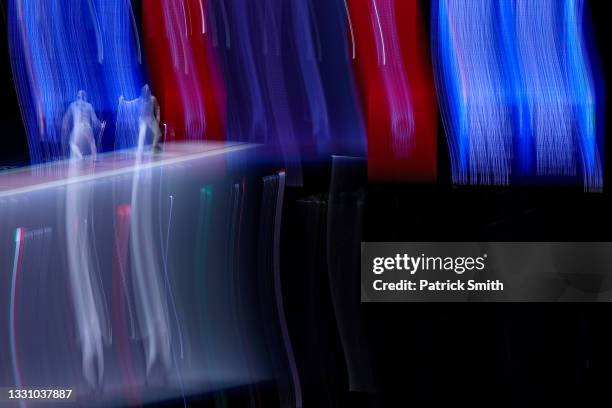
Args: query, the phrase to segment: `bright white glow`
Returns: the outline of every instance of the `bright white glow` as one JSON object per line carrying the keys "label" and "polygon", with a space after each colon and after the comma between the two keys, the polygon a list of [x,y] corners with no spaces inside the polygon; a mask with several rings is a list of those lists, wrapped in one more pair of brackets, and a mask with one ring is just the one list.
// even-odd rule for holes
{"label": "bright white glow", "polygon": [[[32,192],[74,184],[127,174],[134,172],[170,165],[187,162],[209,157],[250,149],[258,145],[237,143],[237,144],[218,149],[214,149],[202,152],[190,154],[144,163],[139,166],[132,165],[117,169],[96,172],[92,174],[81,175],[70,178],[60,179],[8,190],[0,191],[0,198],[26,193]],[[61,164],[66,164],[67,162],[64,161],[56,163]],[[2,183],[2,177],[0,174],[0,186]],[[15,172],[11,172],[7,174],[12,174]]]}

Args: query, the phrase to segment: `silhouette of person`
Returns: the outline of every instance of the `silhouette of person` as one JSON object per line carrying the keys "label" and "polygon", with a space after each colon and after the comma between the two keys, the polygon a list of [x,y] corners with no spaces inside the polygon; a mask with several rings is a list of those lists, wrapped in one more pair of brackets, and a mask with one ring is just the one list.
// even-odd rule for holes
{"label": "silhouette of person", "polygon": [[84,148],[89,148],[89,154],[96,160],[97,150],[94,135],[94,130],[99,128],[102,133],[105,126],[105,122],[100,122],[94,111],[93,107],[87,100],[86,92],[80,89],[77,94],[77,99],[70,104],[67,111],[64,116],[62,126],[62,135],[68,135],[70,151],[70,157],[79,159],[83,158]]}
{"label": "silhouette of person", "polygon": [[138,148],[142,149],[146,140],[148,135],[151,134],[152,138],[152,147],[155,152],[162,151],[159,142],[161,138],[160,121],[160,107],[155,97],[151,93],[149,86],[146,83],[142,88],[139,100],[138,125],[139,129]]}

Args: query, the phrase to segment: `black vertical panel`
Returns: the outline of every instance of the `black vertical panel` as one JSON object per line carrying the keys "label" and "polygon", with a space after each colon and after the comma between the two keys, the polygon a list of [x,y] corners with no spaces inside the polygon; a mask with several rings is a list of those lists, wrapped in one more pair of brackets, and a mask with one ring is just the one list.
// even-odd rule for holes
{"label": "black vertical panel", "polygon": [[2,143],[0,146],[0,167],[11,165],[23,165],[29,163],[29,156],[26,136],[16,95],[15,86],[13,79],[10,60],[8,37],[8,23],[7,19],[8,11],[8,0],[3,0],[0,4],[0,89],[2,92],[2,96],[0,104],[0,132]]}

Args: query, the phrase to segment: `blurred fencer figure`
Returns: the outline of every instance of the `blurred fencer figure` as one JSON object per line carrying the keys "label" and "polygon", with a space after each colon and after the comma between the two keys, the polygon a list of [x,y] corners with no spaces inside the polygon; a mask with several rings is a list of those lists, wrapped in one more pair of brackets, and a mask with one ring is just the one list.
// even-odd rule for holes
{"label": "blurred fencer figure", "polygon": [[145,84],[141,90],[141,94],[138,98],[131,100],[127,100],[122,95],[119,99],[119,104],[117,116],[117,139],[116,141],[118,149],[136,147],[138,152],[143,152],[146,145],[151,144],[152,148],[155,152],[161,152],[160,139],[161,141],[160,119],[160,107],[156,98],[152,95],[149,85]]}
{"label": "blurred fencer figure", "polygon": [[161,133],[159,126],[160,108],[148,85],[143,85],[140,97],[130,101],[120,99],[121,120],[118,119],[121,131],[133,133],[120,136],[125,142],[133,141],[136,131],[136,121],[138,136],[134,166],[135,170],[132,182],[130,241],[131,261],[130,277],[134,291],[134,302],[140,333],[144,349],[146,381],[153,381],[166,378],[172,366],[172,329],[168,312],[169,308],[164,280],[164,273],[154,227],[155,221],[153,182],[152,170],[146,165],[153,160],[152,155],[147,154],[146,147],[150,142],[155,153],[161,150],[159,144]]}
{"label": "blurred fencer figure", "polygon": [[[69,183],[66,187],[65,210],[65,232],[70,289],[76,325],[78,343],[81,350],[82,375],[90,390],[102,389],[105,363],[104,352],[104,345],[110,343],[111,339],[108,306],[99,268],[95,256],[95,232],[93,212],[93,198],[94,192],[92,183]],[[77,99],[70,104],[64,116],[62,126],[62,139],[70,148],[68,167],[68,177],[72,179],[82,175],[94,175],[94,166],[80,166],[80,159],[88,152],[95,161],[97,152],[94,130],[102,133],[105,127],[105,122],[100,122],[91,104],[87,101],[85,91],[81,90],[77,92]]]}
{"label": "blurred fencer figure", "polygon": [[152,147],[155,152],[162,151],[159,142],[161,138],[160,121],[160,107],[155,96],[152,95],[148,84],[145,84],[142,88],[139,100],[139,125],[138,148],[141,152],[148,135],[150,134],[152,138]]}
{"label": "blurred fencer figure", "polygon": [[98,130],[101,135],[105,127],[105,122],[101,122],[98,118],[91,104],[87,100],[87,96],[84,90],[77,91],[77,99],[70,104],[63,118],[62,129],[62,133],[64,140],[68,140],[70,151],[70,158],[83,159],[85,149],[89,149],[89,153],[95,161],[97,154],[96,141],[94,135],[94,131]]}

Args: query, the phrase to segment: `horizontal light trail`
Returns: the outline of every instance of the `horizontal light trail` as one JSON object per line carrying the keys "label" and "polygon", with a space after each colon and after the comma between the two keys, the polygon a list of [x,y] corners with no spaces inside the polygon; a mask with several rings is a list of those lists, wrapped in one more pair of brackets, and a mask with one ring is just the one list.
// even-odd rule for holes
{"label": "horizontal light trail", "polygon": [[[166,158],[162,158],[138,165],[134,163],[132,152],[121,151],[99,156],[99,160],[95,165],[83,169],[84,174],[73,177],[64,177],[56,171],[51,171],[46,174],[37,174],[32,169],[44,167],[63,167],[64,174],[68,175],[68,161],[55,162],[49,165],[34,166],[16,170],[12,170],[4,174],[0,174],[0,189],[7,188],[0,192],[0,198],[65,186],[78,183],[96,180],[128,174],[133,172],[193,161],[209,157],[218,156],[254,148],[256,144],[236,143],[208,143],[204,144],[184,143],[170,144],[170,147],[190,145],[213,146],[219,146],[195,153],[188,153]],[[21,177],[28,179],[23,184],[29,184],[11,188],[6,185],[15,179],[19,182]],[[123,166],[125,167],[99,171],[95,170],[97,166],[109,164]],[[50,180],[36,182],[37,179],[54,178]],[[92,164],[88,160],[82,163]],[[129,154],[128,158],[121,157]],[[173,151],[166,154],[173,155]]]}

